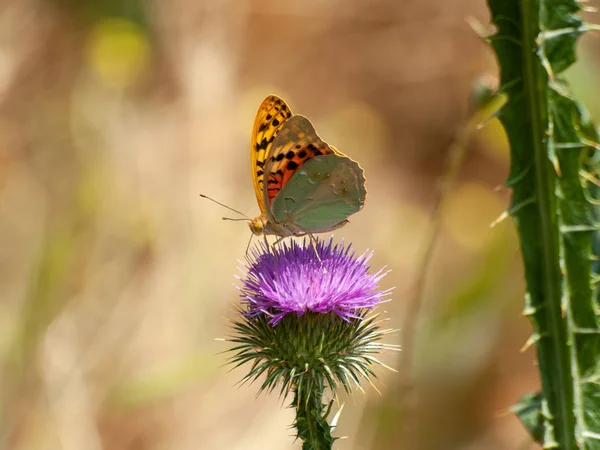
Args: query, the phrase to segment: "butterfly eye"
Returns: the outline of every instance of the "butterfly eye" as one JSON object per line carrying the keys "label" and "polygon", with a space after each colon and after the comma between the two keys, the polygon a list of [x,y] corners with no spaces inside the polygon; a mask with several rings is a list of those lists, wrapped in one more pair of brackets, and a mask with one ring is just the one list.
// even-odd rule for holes
{"label": "butterfly eye", "polygon": [[259,217],[254,219],[249,222],[249,227],[251,231],[254,235],[260,235],[263,233],[264,229],[263,224]]}

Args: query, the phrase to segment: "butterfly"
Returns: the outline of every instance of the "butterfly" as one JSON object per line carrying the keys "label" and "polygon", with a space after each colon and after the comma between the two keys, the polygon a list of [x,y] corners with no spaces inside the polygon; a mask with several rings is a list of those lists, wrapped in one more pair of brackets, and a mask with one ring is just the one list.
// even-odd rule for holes
{"label": "butterfly", "polygon": [[359,164],[322,140],[317,134],[312,124],[306,117],[293,114],[285,101],[272,94],[264,100],[258,110],[254,124],[251,143],[251,164],[255,192],[261,215],[249,221],[251,232],[256,235],[275,235],[281,237],[308,235],[336,230],[348,223],[348,217],[362,209],[366,198],[365,177]]}

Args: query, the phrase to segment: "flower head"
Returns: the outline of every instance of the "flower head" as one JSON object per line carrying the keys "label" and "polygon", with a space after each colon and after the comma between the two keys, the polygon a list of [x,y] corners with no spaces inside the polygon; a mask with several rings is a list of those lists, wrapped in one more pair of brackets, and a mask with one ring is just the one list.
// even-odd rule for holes
{"label": "flower head", "polygon": [[358,317],[361,310],[373,308],[383,301],[390,291],[378,291],[378,282],[387,272],[379,271],[373,274],[369,273],[370,266],[367,264],[373,253],[365,253],[357,257],[350,246],[346,247],[341,244],[334,245],[331,238],[326,242],[317,240],[315,245],[300,245],[292,240],[290,244],[285,243],[270,251],[263,245],[254,248],[248,257],[247,274],[240,289],[242,300],[248,307],[248,316],[265,314],[271,317],[270,323],[275,326],[286,314],[295,313],[299,316],[311,312],[326,314],[332,312],[346,321]]}
{"label": "flower head", "polygon": [[279,386],[281,395],[295,394],[291,405],[296,409],[295,429],[305,448],[330,448],[334,440],[327,419],[330,409],[323,401],[324,391],[328,388],[335,394],[340,384],[349,393],[353,385],[360,389],[360,381],[375,378],[374,366],[383,364],[377,358],[377,354],[386,350],[398,350],[397,346],[381,342],[385,335],[394,331],[380,327],[384,321],[370,311],[386,298],[391,290],[378,290],[378,283],[385,273],[381,270],[373,274],[369,273],[368,263],[371,253],[356,256],[350,246],[334,245],[331,239],[326,242],[315,240],[314,245],[300,245],[295,242],[281,245],[273,250],[262,244],[252,250],[246,266],[247,271],[240,288],[242,303],[246,308],[232,323],[233,334],[229,340],[233,343],[231,363],[237,366],[248,364],[251,368],[242,381],[253,381],[265,375],[260,391],[270,391]]}

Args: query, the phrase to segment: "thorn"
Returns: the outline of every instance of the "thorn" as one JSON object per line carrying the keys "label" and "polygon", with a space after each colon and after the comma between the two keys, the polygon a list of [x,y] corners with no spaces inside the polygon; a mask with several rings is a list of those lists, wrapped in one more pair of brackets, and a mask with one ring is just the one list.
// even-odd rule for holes
{"label": "thorn", "polygon": [[524,352],[536,343],[539,339],[539,337],[535,337],[535,335],[531,335],[530,337],[525,344],[521,347],[520,352]]}
{"label": "thorn", "polygon": [[484,26],[478,19],[473,16],[467,16],[466,21],[470,27],[480,38],[484,39],[488,38],[491,33],[489,29]]}
{"label": "thorn", "polygon": [[[545,69],[551,82],[551,83],[555,84],[556,80],[555,76],[551,67],[551,65],[544,53],[537,52],[540,59],[540,61],[542,65]],[[542,49],[541,44],[538,37],[536,41],[541,50]]]}
{"label": "thorn", "polygon": [[337,413],[335,414],[331,422],[331,428],[334,429],[337,425],[337,423],[340,417],[345,405],[345,403],[341,405],[341,406]]}
{"label": "thorn", "polygon": [[490,228],[494,228],[495,227],[511,215],[509,213],[508,211],[505,211],[501,213],[499,217],[492,222],[489,226]]}

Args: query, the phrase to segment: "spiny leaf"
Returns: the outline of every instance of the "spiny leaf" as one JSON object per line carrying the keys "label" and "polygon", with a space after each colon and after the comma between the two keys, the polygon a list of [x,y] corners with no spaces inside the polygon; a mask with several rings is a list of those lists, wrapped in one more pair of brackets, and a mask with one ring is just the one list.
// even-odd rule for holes
{"label": "spiny leaf", "polygon": [[509,98],[499,115],[508,137],[511,149],[511,170],[507,184],[514,189],[511,211],[519,232],[527,289],[525,311],[533,325],[542,382],[542,392],[524,398],[514,410],[537,441],[546,448],[575,449],[600,449],[600,423],[598,410],[600,394],[598,364],[600,356],[600,337],[593,280],[599,268],[594,266],[598,248],[597,186],[588,182],[598,168],[598,135],[584,108],[572,98],[561,73],[576,60],[575,45],[578,37],[589,28],[578,15],[579,7],[574,0],[539,0],[521,1],[489,0],[492,18],[499,31],[489,39],[500,63],[501,89]]}

